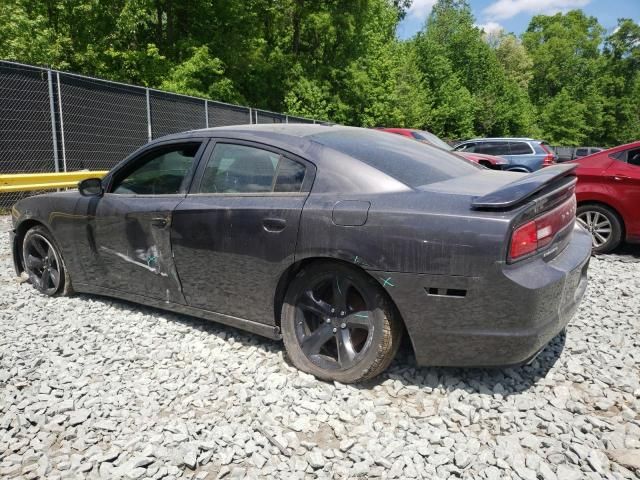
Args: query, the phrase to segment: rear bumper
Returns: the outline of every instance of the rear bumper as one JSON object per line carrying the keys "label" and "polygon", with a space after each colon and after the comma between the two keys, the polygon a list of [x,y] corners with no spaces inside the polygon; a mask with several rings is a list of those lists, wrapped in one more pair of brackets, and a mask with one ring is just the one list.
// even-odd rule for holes
{"label": "rear bumper", "polygon": [[587,270],[591,252],[591,239],[589,233],[576,226],[570,242],[561,254],[547,263],[541,258],[515,265],[498,264],[494,272],[482,277],[407,274],[370,272],[382,280],[392,277],[385,287],[395,302],[405,322],[414,347],[417,363],[424,366],[488,367],[497,366],[511,366],[526,363],[563,330],[575,312],[584,294],[587,284]]}

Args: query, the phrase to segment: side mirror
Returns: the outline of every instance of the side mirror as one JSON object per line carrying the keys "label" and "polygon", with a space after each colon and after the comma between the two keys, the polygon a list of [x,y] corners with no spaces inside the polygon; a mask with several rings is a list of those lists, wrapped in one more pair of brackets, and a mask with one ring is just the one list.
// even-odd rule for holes
{"label": "side mirror", "polygon": [[81,181],[78,185],[78,189],[81,195],[89,197],[98,196],[103,196],[104,190],[102,184],[102,180],[98,178],[90,178]]}

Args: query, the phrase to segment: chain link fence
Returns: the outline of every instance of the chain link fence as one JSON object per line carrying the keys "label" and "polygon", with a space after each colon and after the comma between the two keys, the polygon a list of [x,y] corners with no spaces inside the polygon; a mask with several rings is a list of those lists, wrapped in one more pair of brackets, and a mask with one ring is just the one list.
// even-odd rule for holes
{"label": "chain link fence", "polygon": [[[133,151],[150,140],[169,134],[200,128],[246,124],[301,123],[325,123],[316,120],[182,95],[6,61],[0,61],[0,174],[19,173],[40,173],[82,170],[108,170]],[[21,193],[0,194],[0,208],[8,208],[25,194]]]}

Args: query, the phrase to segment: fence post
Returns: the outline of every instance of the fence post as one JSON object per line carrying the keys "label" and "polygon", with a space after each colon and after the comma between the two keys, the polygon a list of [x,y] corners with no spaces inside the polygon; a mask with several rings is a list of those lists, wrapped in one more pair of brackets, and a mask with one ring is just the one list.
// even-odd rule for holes
{"label": "fence post", "polygon": [[206,128],[209,128],[209,123],[208,104],[208,100],[206,99],[204,100],[205,104],[205,122]]}
{"label": "fence post", "polygon": [[65,138],[64,129],[63,114],[63,110],[61,90],[61,85],[59,72],[56,72],[57,87],[58,97],[58,102],[60,122],[61,146],[62,150],[63,170],[65,173],[67,170],[66,155]]}
{"label": "fence post", "polygon": [[290,122],[288,121],[289,119],[288,115],[285,115],[285,123],[287,124]]}
{"label": "fence post", "polygon": [[54,162],[55,172],[59,172],[59,160],[58,153],[57,136],[57,132],[55,116],[54,97],[52,77],[52,71],[47,69],[48,85],[50,108],[51,123],[52,133],[52,139]]}
{"label": "fence post", "polygon": [[150,99],[150,93],[149,88],[146,88],[146,105],[147,113],[148,135],[148,141],[150,142],[152,139],[152,127],[151,120]]}
{"label": "fence post", "polygon": [[252,109],[253,108],[249,107],[249,124],[253,124],[253,118]]}

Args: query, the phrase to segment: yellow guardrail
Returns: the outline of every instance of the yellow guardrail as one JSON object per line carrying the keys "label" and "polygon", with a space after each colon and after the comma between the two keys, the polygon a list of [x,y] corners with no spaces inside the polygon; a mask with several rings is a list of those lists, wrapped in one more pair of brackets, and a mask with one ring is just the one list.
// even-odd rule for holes
{"label": "yellow guardrail", "polygon": [[48,190],[62,188],[71,188],[76,187],[79,181],[89,178],[101,178],[107,174],[107,171],[85,171],[54,173],[5,174],[0,175],[0,193],[7,192],[35,191],[40,190]]}

